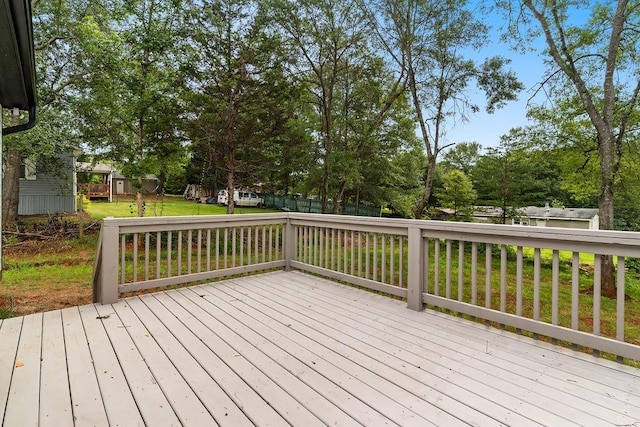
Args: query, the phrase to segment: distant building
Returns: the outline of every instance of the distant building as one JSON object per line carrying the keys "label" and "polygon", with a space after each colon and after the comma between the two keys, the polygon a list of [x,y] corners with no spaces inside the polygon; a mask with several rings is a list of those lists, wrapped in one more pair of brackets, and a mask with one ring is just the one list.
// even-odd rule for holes
{"label": "distant building", "polygon": [[[515,215],[506,218],[506,224],[517,225],[522,225],[540,227],[558,227],[595,230],[599,229],[599,210],[592,208],[553,208],[548,206],[543,207],[529,206],[515,209]],[[491,207],[479,206],[474,209],[473,222],[498,222],[502,215],[502,209],[498,207]]]}
{"label": "distant building", "polygon": [[[100,183],[80,184],[81,191],[90,199],[107,199],[111,202],[114,195],[136,195],[137,189],[135,185],[123,175],[116,171],[115,167],[111,164],[101,163],[78,162],[77,167],[78,172],[87,174],[93,176],[98,176]],[[159,179],[153,174],[147,174],[141,181],[141,192],[144,194],[156,194]]]}

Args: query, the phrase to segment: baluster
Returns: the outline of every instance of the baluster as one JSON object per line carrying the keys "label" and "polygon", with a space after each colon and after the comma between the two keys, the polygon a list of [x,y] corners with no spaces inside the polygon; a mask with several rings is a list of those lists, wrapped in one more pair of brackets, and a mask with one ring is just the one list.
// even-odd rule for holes
{"label": "baluster", "polygon": [[452,265],[451,267],[452,261],[452,242],[449,238],[445,241],[446,253],[445,288],[445,295],[447,299],[451,299],[451,283]]}
{"label": "baluster", "polygon": [[558,325],[558,312],[559,284],[559,250],[553,250],[552,263],[552,325]]}
{"label": "baluster", "polygon": [[579,329],[579,252],[573,252],[572,261],[572,283],[571,314],[571,325],[572,329],[577,330]]}
{"label": "baluster", "polygon": [[373,281],[377,281],[378,262],[377,259],[377,249],[378,237],[377,233],[373,233]]}
{"label": "baluster", "polygon": [[424,250],[424,260],[425,264],[424,271],[424,277],[426,286],[424,286],[426,292],[428,293],[430,288],[429,284],[430,270],[429,245],[429,239],[428,237],[424,239],[423,238]]}
{"label": "baluster", "polygon": [[239,265],[242,266],[244,265],[244,227],[240,227],[239,232]]}
{"label": "baluster", "polygon": [[465,241],[458,241],[459,248],[458,253],[458,301],[463,301],[464,283],[464,257]]}
{"label": "baluster", "polygon": [[520,245],[517,248],[516,285],[516,316],[522,316],[523,296],[523,249]]}
{"label": "baluster", "polygon": [[350,273],[352,276],[355,275],[355,240],[354,231],[352,230],[350,234],[351,238],[351,245],[350,243],[351,251],[351,258]]}
{"label": "baluster", "polygon": [[202,254],[202,229],[198,229],[197,232],[197,273],[199,273],[203,270],[201,268]]}
{"label": "baluster", "polygon": [[168,230],[167,235],[167,277],[171,277],[172,273],[171,274],[172,268],[172,232]]}
{"label": "baluster", "polygon": [[191,229],[189,229],[187,235],[187,274],[191,274],[192,270],[192,243],[193,234]]}
{"label": "baluster", "polygon": [[382,244],[382,265],[381,278],[380,282],[387,283],[386,278],[386,268],[387,262],[386,260],[387,256],[386,245],[387,235],[383,234],[382,236],[381,234]]}
{"label": "baluster", "polygon": [[472,242],[472,247],[471,258],[472,256],[471,265],[471,304],[476,305],[477,303],[477,277],[478,273],[477,264],[477,242]]}
{"label": "baluster", "polygon": [[206,236],[206,271],[211,271],[211,229],[207,229]]}
{"label": "baluster", "polygon": [[[625,266],[625,258],[622,256],[618,256],[617,269],[617,294],[616,315],[617,315],[616,340],[624,342],[625,338]],[[620,356],[617,360],[621,361]]]}
{"label": "baluster", "polygon": [[600,254],[594,254],[594,270],[593,283],[594,281],[593,290],[593,335],[600,336],[601,314],[601,273],[602,275],[601,262],[602,260]]}
{"label": "baluster", "polygon": [[145,233],[145,243],[144,264],[144,279],[145,281],[149,280],[149,269],[150,247],[150,233],[146,232],[148,233]]}
{"label": "baluster", "polygon": [[183,238],[183,233],[182,231],[178,231],[178,243],[177,264],[178,262],[177,269],[177,276],[183,275],[182,270],[182,256],[183,248],[182,250]]}
{"label": "baluster", "polygon": [[436,238],[434,241],[434,296],[440,296],[440,286],[439,282],[440,272],[440,238]]}
{"label": "baluster", "polygon": [[540,320],[540,279],[541,257],[541,252],[540,248],[535,248],[534,251],[534,301],[533,320]]}
{"label": "baluster", "polygon": [[489,309],[491,308],[491,302],[492,280],[492,244],[487,243],[485,253],[485,307]]}
{"label": "baluster", "polygon": [[365,279],[369,279],[370,269],[370,234],[372,233],[367,232],[365,238]]}
{"label": "baluster", "polygon": [[161,276],[161,256],[162,236],[161,232],[157,232],[156,235],[156,279],[159,279]]}
{"label": "baluster", "polygon": [[138,258],[138,233],[134,233],[133,236],[133,254],[132,258],[133,270],[133,277],[132,282],[137,282]]}
{"label": "baluster", "polygon": [[500,287],[500,312],[506,312],[506,306],[507,282],[506,284],[507,276],[507,245],[501,245],[501,264]]}
{"label": "baluster", "polygon": [[398,263],[399,279],[399,286],[404,288],[403,284],[404,260],[404,241],[405,237],[403,236],[399,236],[399,259]]}
{"label": "baluster", "polygon": [[124,234],[122,234],[120,238],[120,258],[121,274],[120,283],[123,284],[125,283],[126,257],[126,239]]}

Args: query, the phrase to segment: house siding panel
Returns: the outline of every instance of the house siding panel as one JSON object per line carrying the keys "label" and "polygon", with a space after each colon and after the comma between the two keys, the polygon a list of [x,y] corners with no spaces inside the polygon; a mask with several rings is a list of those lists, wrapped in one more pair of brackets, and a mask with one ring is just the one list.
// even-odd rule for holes
{"label": "house siding panel", "polygon": [[75,212],[74,175],[74,157],[70,154],[66,154],[61,157],[65,165],[61,169],[60,173],[56,174],[41,172],[36,167],[36,180],[31,180],[21,179],[19,187],[19,200],[18,215],[50,214]]}
{"label": "house siding panel", "polygon": [[41,195],[21,195],[20,197],[18,214],[21,215],[48,214],[67,213],[71,213],[75,212],[75,201],[73,196]]}

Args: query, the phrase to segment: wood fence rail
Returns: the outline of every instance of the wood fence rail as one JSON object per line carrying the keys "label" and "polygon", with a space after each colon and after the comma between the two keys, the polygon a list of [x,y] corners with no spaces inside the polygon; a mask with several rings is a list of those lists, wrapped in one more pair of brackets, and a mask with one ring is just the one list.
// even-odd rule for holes
{"label": "wood fence rail", "polygon": [[[104,219],[94,273],[94,302],[113,303],[124,293],[167,286],[194,283],[241,274],[278,269],[298,269],[406,299],[408,308],[419,310],[430,306],[482,319],[521,331],[526,331],[631,359],[640,360],[638,303],[625,299],[625,291],[640,284],[635,266],[640,255],[640,234],[628,232],[564,229],[543,229],[531,227],[291,213],[245,215]],[[602,297],[602,256],[614,256],[617,298]]]}

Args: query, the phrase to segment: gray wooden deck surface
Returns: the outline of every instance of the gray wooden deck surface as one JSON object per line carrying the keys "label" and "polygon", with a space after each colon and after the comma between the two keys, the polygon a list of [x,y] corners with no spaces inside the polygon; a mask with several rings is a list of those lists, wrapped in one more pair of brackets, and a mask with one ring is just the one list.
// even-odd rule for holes
{"label": "gray wooden deck surface", "polygon": [[0,325],[0,409],[4,426],[81,426],[258,425],[263,426],[368,425],[454,426],[459,425],[640,426],[640,371],[443,314],[408,310],[404,303],[297,272],[279,272],[126,299],[112,305],[90,305],[5,320]]}

